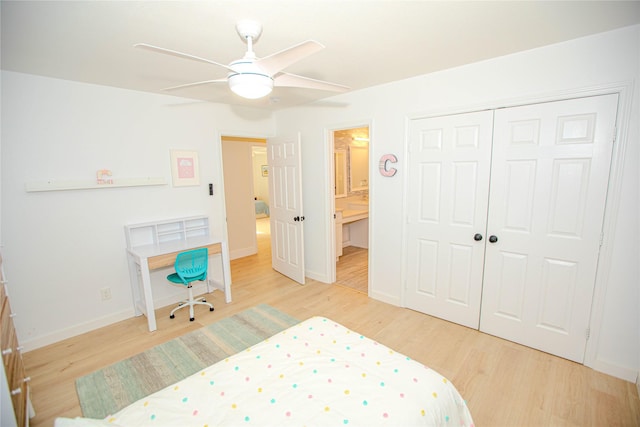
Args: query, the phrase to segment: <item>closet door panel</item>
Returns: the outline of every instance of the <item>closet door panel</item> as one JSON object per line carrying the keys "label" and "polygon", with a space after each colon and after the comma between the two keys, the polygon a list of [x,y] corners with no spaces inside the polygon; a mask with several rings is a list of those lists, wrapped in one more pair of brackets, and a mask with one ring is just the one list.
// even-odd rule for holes
{"label": "closet door panel", "polygon": [[[617,108],[617,94],[594,97],[547,103],[497,110],[495,116],[491,180],[487,234],[496,236],[496,243],[487,243],[480,330],[579,362],[583,361],[600,244]],[[504,261],[516,254],[526,255],[526,261],[516,265]],[[519,306],[523,307],[520,315],[510,315]]]}
{"label": "closet door panel", "polygon": [[476,233],[484,237],[486,225],[493,113],[489,111],[417,120],[411,121],[408,160],[408,224],[406,237],[407,273],[405,300],[407,307],[474,328],[478,328],[484,257],[484,240],[473,240]]}

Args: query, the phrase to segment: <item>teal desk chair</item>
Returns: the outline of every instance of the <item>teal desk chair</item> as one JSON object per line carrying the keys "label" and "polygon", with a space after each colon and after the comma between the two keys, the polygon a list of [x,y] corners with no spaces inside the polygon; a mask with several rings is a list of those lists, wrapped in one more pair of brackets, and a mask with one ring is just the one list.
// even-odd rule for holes
{"label": "teal desk chair", "polygon": [[207,248],[201,248],[183,252],[177,255],[174,267],[176,272],[167,276],[168,280],[173,283],[185,286],[187,287],[189,296],[188,300],[180,302],[178,306],[171,311],[170,316],[171,319],[175,318],[174,312],[189,305],[190,321],[194,321],[194,305],[204,305],[209,306],[209,311],[214,311],[213,305],[209,303],[202,297],[194,299],[193,295],[192,282],[197,281],[206,281],[207,277],[208,261],[208,252]]}

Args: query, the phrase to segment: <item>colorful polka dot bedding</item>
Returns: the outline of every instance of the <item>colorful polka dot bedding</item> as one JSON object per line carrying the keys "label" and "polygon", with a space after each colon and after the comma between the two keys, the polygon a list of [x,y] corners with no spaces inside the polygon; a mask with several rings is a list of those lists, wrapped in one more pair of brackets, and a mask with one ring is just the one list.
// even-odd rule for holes
{"label": "colorful polka dot bedding", "polygon": [[237,426],[473,426],[472,418],[465,402],[452,383],[430,368],[326,318],[314,317],[298,324],[244,351],[219,362],[175,384],[142,399],[103,420],[90,420],[82,418],[56,420],[56,427],[86,425],[99,426],[192,426],[196,427]]}

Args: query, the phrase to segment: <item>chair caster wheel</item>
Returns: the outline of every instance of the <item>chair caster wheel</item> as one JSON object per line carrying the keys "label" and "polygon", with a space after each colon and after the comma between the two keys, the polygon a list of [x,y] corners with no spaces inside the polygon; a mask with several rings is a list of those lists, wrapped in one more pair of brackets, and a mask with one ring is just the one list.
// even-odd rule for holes
{"label": "chair caster wheel", "polygon": [[175,317],[176,316],[172,314],[171,316],[170,314],[170,319],[174,319]]}
{"label": "chair caster wheel", "polygon": [[190,321],[194,321],[196,319],[194,318],[190,318]]}
{"label": "chair caster wheel", "polygon": [[210,307],[210,311],[214,311],[214,308],[212,307]]}
{"label": "chair caster wheel", "polygon": [[202,302],[206,302],[206,299],[202,299]]}

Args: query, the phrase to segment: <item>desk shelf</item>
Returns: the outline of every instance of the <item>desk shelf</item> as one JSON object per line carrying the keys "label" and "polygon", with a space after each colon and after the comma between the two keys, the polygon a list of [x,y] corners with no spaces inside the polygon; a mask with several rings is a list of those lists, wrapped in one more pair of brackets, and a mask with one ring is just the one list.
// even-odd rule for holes
{"label": "desk shelf", "polygon": [[209,220],[207,216],[194,216],[163,221],[126,225],[125,232],[127,243],[127,247],[130,249],[138,246],[153,245],[174,241],[182,241],[193,238],[202,237],[207,237],[210,235]]}

